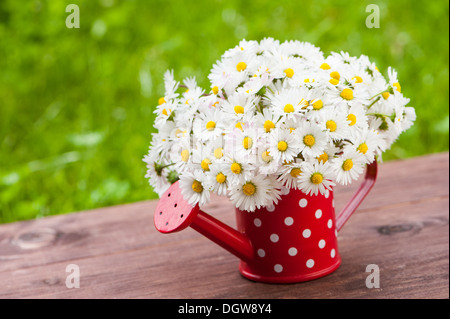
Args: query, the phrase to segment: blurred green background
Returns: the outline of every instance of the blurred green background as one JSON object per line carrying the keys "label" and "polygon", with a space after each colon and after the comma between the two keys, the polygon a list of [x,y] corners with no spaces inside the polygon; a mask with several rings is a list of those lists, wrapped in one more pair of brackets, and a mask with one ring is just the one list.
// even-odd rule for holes
{"label": "blurred green background", "polygon": [[[200,85],[208,89],[207,76],[212,66],[225,50],[235,46],[241,39],[258,40],[269,36],[281,40],[310,41],[326,53],[343,50],[355,56],[368,55],[385,75],[388,66],[393,66],[398,72],[403,94],[410,98],[418,117],[415,125],[403,135],[384,156],[384,161],[449,150],[449,82],[448,1],[359,1],[260,1],[178,0],[148,1],[88,0],[84,1],[40,0],[21,1],[0,0],[0,223],[157,198],[144,177],[146,169],[142,159],[149,146],[154,116],[153,112],[158,99],[163,93],[163,72],[174,68],[176,78],[180,80],[187,76],[196,76]],[[80,29],[66,28],[66,6],[72,2],[80,6]],[[365,24],[368,13],[365,8],[370,2],[380,7],[380,29],[368,29]]]}

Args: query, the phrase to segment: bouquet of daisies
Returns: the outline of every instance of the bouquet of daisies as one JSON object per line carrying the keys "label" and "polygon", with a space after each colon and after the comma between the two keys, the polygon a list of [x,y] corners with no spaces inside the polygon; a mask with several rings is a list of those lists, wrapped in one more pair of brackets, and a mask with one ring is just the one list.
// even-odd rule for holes
{"label": "bouquet of daisies", "polygon": [[164,74],[165,96],[160,98],[156,110],[155,128],[148,154],[143,158],[147,165],[147,178],[159,196],[173,183],[178,181],[184,198],[192,205],[203,205],[209,201],[211,193],[228,196],[237,208],[248,211],[275,205],[287,189],[298,189],[309,195],[325,194],[336,184],[346,185],[357,179],[364,171],[365,165],[379,158],[403,132],[413,124],[416,116],[413,108],[406,106],[410,100],[403,96],[396,72],[388,67],[386,78],[366,56],[354,57],[344,52],[332,53],[326,58],[319,48],[309,43],[296,41],[280,42],[267,37],[260,42],[243,40],[235,47],[226,51],[213,67],[208,77],[212,88],[207,92],[197,85],[195,78],[187,78],[181,84],[175,80],[172,70]]}

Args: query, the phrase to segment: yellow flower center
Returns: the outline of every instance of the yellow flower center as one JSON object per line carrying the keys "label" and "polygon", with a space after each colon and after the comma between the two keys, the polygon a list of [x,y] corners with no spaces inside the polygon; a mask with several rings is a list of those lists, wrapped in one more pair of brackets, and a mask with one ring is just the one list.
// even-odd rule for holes
{"label": "yellow flower center", "polygon": [[214,151],[214,156],[218,159],[222,158],[223,156],[223,149],[219,147],[220,148],[216,148]]}
{"label": "yellow flower center", "polygon": [[209,121],[208,123],[207,121],[206,127],[208,131],[213,131],[215,129],[216,125],[217,124],[213,121]]}
{"label": "yellow flower center", "polygon": [[395,87],[397,91],[401,93],[401,87],[399,83],[400,82],[395,82],[397,83],[393,83],[394,88]]}
{"label": "yellow flower center", "polygon": [[226,176],[222,173],[218,173],[216,176],[216,181],[221,184],[225,182],[226,180]]}
{"label": "yellow flower center", "polygon": [[350,114],[347,116],[347,120],[351,122],[347,125],[352,126],[356,124],[356,116],[354,114]]}
{"label": "yellow flower center", "polygon": [[340,95],[343,99],[348,100],[352,100],[353,98],[353,92],[350,88],[346,88],[344,89],[343,89]]}
{"label": "yellow flower center", "polygon": [[303,141],[306,146],[312,147],[315,143],[315,139],[313,135],[309,134],[305,136],[304,135]]}
{"label": "yellow flower center", "polygon": [[239,122],[234,126],[237,128],[241,130],[242,131],[243,131],[242,124],[243,123]]}
{"label": "yellow flower center", "polygon": [[204,171],[209,171],[209,166],[211,163],[211,161],[207,158],[205,158],[205,159],[201,161],[201,166]]}
{"label": "yellow flower center", "polygon": [[244,137],[243,141],[242,143],[244,148],[247,150],[252,147],[253,143],[253,142],[252,138],[248,137]]}
{"label": "yellow flower center", "polygon": [[330,130],[330,132],[334,132],[337,128],[337,126],[336,122],[332,120],[328,120],[326,123],[326,128]]}
{"label": "yellow flower center", "polygon": [[328,154],[324,152],[324,153],[317,157],[317,159],[319,162],[323,162],[323,163],[327,162],[329,157]]}
{"label": "yellow flower center", "polygon": [[238,105],[234,107],[234,110],[236,114],[243,114],[244,112],[244,107],[243,107],[239,105]]}
{"label": "yellow flower center", "polygon": [[271,129],[275,128],[275,124],[271,121],[270,120],[266,120],[264,123],[264,128],[266,132],[270,132],[271,130]]}
{"label": "yellow flower center", "polygon": [[214,86],[213,88],[212,86],[212,91],[214,95],[217,95],[219,91],[218,86]]}
{"label": "yellow flower center", "polygon": [[386,91],[382,93],[382,97],[386,100],[389,98],[390,94],[390,93]]}
{"label": "yellow flower center", "polygon": [[192,184],[192,187],[193,191],[197,193],[201,193],[203,191],[203,187],[201,183],[199,181],[195,180],[194,180]]}
{"label": "yellow flower center", "polygon": [[244,62],[239,62],[236,66],[237,71],[240,72],[246,69],[247,68],[247,64]]}
{"label": "yellow flower center", "polygon": [[158,104],[160,105],[166,102],[165,98],[164,97],[160,97],[158,100]]}
{"label": "yellow flower center", "polygon": [[332,78],[329,80],[329,83],[334,84],[332,85],[336,85],[339,84],[339,80]]}
{"label": "yellow flower center", "polygon": [[168,116],[168,112],[165,108],[162,110],[162,114],[166,116]]}
{"label": "yellow flower center", "polygon": [[323,101],[319,99],[320,100],[315,101],[312,105],[313,105],[313,109],[315,110],[319,110],[323,108]]}
{"label": "yellow flower center", "polygon": [[363,143],[359,145],[357,149],[359,151],[363,154],[366,154],[367,150],[368,152],[368,147],[366,143]]}
{"label": "yellow flower center", "polygon": [[312,183],[317,185],[322,183],[323,181],[323,175],[320,173],[316,172],[312,174],[310,179]]}
{"label": "yellow flower center", "polygon": [[277,145],[278,150],[282,152],[286,151],[288,147],[288,144],[284,141],[279,141]]}
{"label": "yellow flower center", "polygon": [[290,171],[290,175],[293,177],[297,177],[302,173],[300,168],[294,168]]}
{"label": "yellow flower center", "polygon": [[284,110],[285,113],[290,113],[294,112],[294,108],[292,104],[286,104],[283,110]]}
{"label": "yellow flower center", "polygon": [[345,171],[348,171],[352,169],[353,165],[353,161],[350,159],[348,159],[344,161],[342,165],[342,169]]}
{"label": "yellow flower center", "polygon": [[231,165],[231,167],[230,168],[232,172],[232,173],[236,174],[240,174],[242,170],[242,168],[240,164],[235,162]]}
{"label": "yellow flower center", "polygon": [[182,161],[187,162],[188,162],[189,158],[189,151],[186,149],[185,149],[181,151],[181,157]]}
{"label": "yellow flower center", "polygon": [[340,76],[339,72],[335,71],[334,71],[330,73],[330,77],[336,79],[336,80],[340,80]]}
{"label": "yellow flower center", "polygon": [[363,79],[359,76],[355,76],[351,79],[354,79],[356,83],[362,83],[363,81]]}
{"label": "yellow flower center", "polygon": [[294,70],[292,68],[288,68],[284,70],[284,74],[285,73],[287,77],[292,78],[294,74]]}
{"label": "yellow flower center", "polygon": [[322,63],[320,67],[321,69],[325,70],[329,70],[331,68],[329,64],[325,63]]}
{"label": "yellow flower center", "polygon": [[248,182],[244,184],[242,188],[243,193],[248,196],[252,196],[256,191],[256,188],[254,184],[250,182]]}
{"label": "yellow flower center", "polygon": [[267,163],[271,161],[272,159],[272,155],[271,157],[268,151],[266,151],[262,153],[261,156],[262,160]]}

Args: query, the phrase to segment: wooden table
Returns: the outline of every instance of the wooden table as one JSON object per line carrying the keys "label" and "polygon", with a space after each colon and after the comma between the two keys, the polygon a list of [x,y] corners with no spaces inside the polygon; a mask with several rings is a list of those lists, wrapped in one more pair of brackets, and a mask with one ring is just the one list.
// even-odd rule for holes
{"label": "wooden table", "polygon": [[[256,283],[243,278],[237,270],[238,259],[190,228],[166,236],[156,231],[153,225],[153,217],[156,201],[148,201],[15,223],[0,225],[0,298],[212,298],[272,298],[449,298],[449,154],[443,153],[381,164],[377,182],[369,195],[338,236],[342,264],[338,270],[328,276],[308,282],[284,285]],[[232,206],[225,198],[215,198],[205,210],[231,226],[235,225]],[[365,270],[370,263],[379,266],[380,288],[366,288],[366,279],[371,273]],[[336,188],[335,195],[337,212],[357,187],[355,183],[349,188]],[[65,279],[76,274],[68,265],[75,264],[79,271],[79,288],[67,288]]]}

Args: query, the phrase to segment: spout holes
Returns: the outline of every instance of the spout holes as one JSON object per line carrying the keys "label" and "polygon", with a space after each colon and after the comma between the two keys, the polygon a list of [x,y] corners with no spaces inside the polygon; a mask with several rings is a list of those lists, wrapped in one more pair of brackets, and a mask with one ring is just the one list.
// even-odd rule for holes
{"label": "spout holes", "polygon": [[168,222],[166,222],[165,224],[167,227],[168,223]]}
{"label": "spout holes", "polygon": [[184,218],[182,217],[185,215],[181,214],[180,218]]}
{"label": "spout holes", "polygon": [[160,210],[159,215],[162,215],[162,211],[161,212]]}
{"label": "spout holes", "polygon": [[166,196],[170,197],[171,195],[171,193],[170,193]]}
{"label": "spout holes", "polygon": [[177,207],[177,203],[176,204],[175,202],[174,207]]}

